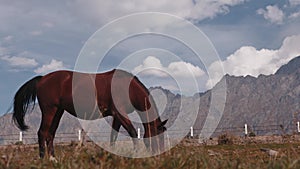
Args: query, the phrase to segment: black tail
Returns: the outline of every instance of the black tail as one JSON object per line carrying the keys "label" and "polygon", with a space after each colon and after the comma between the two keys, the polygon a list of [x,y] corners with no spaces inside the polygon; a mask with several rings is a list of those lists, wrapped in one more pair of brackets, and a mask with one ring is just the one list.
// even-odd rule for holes
{"label": "black tail", "polygon": [[36,89],[36,85],[38,81],[43,77],[41,76],[36,76],[27,82],[22,86],[20,88],[16,93],[14,99],[14,110],[13,117],[12,115],[13,120],[19,129],[23,131],[28,129],[28,127],[25,123],[24,121],[24,117],[28,108],[28,105],[33,102],[34,103],[35,103],[36,95],[37,94]]}

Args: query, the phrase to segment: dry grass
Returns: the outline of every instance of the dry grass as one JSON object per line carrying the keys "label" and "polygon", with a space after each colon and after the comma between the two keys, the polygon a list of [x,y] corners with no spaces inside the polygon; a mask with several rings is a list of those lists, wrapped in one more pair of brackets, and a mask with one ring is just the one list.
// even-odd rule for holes
{"label": "dry grass", "polygon": [[[300,143],[270,144],[229,145],[219,145],[207,146],[199,145],[187,146],[183,144],[178,145],[170,151],[156,157],[137,159],[122,157],[109,153],[105,151],[96,145],[91,143],[86,143],[85,145],[79,148],[75,144],[61,145],[56,145],[55,147],[58,163],[52,162],[46,159],[41,161],[38,157],[38,148],[36,145],[32,146],[24,145],[10,146],[0,147],[0,168],[59,168],[63,169],[68,168],[143,168],[149,169],[156,168],[186,168],[190,169],[205,168],[244,168],[300,168]],[[276,157],[270,157],[259,149],[261,148],[269,148],[280,152],[280,154]]]}

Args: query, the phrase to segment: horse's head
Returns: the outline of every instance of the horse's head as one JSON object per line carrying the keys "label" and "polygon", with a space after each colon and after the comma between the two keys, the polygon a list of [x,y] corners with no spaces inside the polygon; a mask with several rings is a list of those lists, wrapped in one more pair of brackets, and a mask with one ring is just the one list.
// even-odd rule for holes
{"label": "horse's head", "polygon": [[165,126],[168,120],[166,120],[162,122],[158,119],[148,124],[149,126],[149,130],[145,132],[144,138],[144,142],[147,149],[152,151],[153,154],[158,153],[164,151],[164,134],[163,134],[167,129]]}
{"label": "horse's head", "polygon": [[166,120],[162,122],[161,121],[159,125],[157,125],[157,135],[161,134],[168,129],[165,127],[166,122],[167,124],[168,119]]}

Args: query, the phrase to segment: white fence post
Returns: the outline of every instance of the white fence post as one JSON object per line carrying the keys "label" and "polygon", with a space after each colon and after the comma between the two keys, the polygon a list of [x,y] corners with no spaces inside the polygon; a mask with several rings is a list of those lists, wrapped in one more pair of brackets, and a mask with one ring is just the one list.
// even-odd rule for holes
{"label": "white fence post", "polygon": [[80,128],[78,131],[78,139],[80,142],[82,138],[81,135],[82,130]]}
{"label": "white fence post", "polygon": [[[172,149],[171,148],[170,138],[167,131],[166,133],[168,145],[168,149]],[[170,151],[169,150],[169,152],[170,152]]]}
{"label": "white fence post", "polygon": [[297,125],[297,131],[300,132],[300,122],[298,120]]}
{"label": "white fence post", "polygon": [[248,133],[247,124],[245,124],[245,134],[247,137]]}
{"label": "white fence post", "polygon": [[138,139],[142,138],[140,136],[140,128],[138,128]]}
{"label": "white fence post", "polygon": [[191,132],[190,130],[191,137],[195,136],[194,135],[193,131],[193,127],[190,127]]}
{"label": "white fence post", "polygon": [[22,142],[23,140],[23,135],[22,131],[20,131],[19,136],[19,141]]}

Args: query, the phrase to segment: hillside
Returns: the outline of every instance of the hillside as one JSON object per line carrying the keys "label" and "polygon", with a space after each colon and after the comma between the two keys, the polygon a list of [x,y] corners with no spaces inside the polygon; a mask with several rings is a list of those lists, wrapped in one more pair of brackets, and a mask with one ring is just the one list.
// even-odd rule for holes
{"label": "hillside", "polygon": [[[0,118],[0,144],[7,144],[14,143],[19,140],[19,130],[14,124],[12,120],[12,114],[10,113],[5,115]],[[41,113],[39,108],[37,104],[31,113],[31,111],[30,111],[26,114],[25,119],[26,124],[29,126],[29,130],[25,132],[23,132],[24,136],[23,137],[23,142],[26,143],[37,143],[37,132],[40,124],[41,118]],[[62,118],[61,122],[57,131],[57,133],[67,133],[69,138],[65,138],[57,140],[55,141],[66,141],[75,140],[77,136],[76,130],[77,132],[80,127],[81,129],[80,124],[76,118],[67,113],[65,113]],[[73,133],[74,134],[69,134],[69,133]]]}
{"label": "hillside", "polygon": [[[226,75],[221,80],[226,80],[227,88],[227,94],[224,113],[216,131],[215,136],[225,132],[229,132],[236,135],[243,135],[243,127],[245,123],[248,125],[248,130],[258,135],[263,135],[284,134],[296,132],[296,122],[300,120],[300,56],[299,56],[280,68],[275,74],[267,76],[263,74],[256,78],[250,76],[242,77],[238,77]],[[174,94],[167,90],[160,87],[150,88],[151,91],[155,90],[161,92],[156,92],[157,104],[165,103],[166,105],[162,115],[162,119],[169,119],[167,127],[172,126],[177,117],[180,110],[186,112],[191,111],[189,105],[183,108],[179,107],[182,102],[192,104],[200,99],[200,105],[197,119],[194,125],[195,135],[199,134],[208,113],[211,99],[211,93],[218,85],[212,89],[203,93],[196,94],[192,97],[186,97]],[[82,127],[77,119],[65,112],[59,126],[58,133],[74,133],[73,138],[76,138],[76,131]],[[11,118],[11,114],[6,114],[0,118],[0,144],[2,135],[17,134],[19,130],[13,125]],[[26,121],[30,128],[29,133],[36,133],[40,122],[41,113],[37,105],[32,113],[26,114]],[[36,142],[36,139],[32,139],[27,142]],[[178,126],[186,130],[185,126]],[[2,140],[2,143],[10,142]],[[164,102],[159,99],[165,98]],[[19,136],[12,136],[16,138]]]}
{"label": "hillside", "polygon": [[[230,131],[232,128],[243,127],[246,122],[248,125],[248,130],[252,131],[256,134],[260,135],[271,134],[282,134],[291,133],[296,131],[296,121],[300,121],[300,66],[300,57],[297,57],[281,67],[274,75],[264,76],[266,75],[261,75],[257,78],[249,76],[243,77],[236,77],[227,75],[221,80],[226,80],[227,86],[227,95],[224,113],[218,127],[218,132]],[[201,107],[199,111],[198,122],[195,126],[195,128],[201,128],[202,121],[201,117],[205,116],[208,110],[208,104],[201,104]],[[208,102],[212,91],[209,91],[201,96],[201,102],[206,103]],[[233,133],[240,134],[243,129],[238,130],[234,130]]]}

